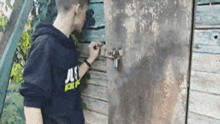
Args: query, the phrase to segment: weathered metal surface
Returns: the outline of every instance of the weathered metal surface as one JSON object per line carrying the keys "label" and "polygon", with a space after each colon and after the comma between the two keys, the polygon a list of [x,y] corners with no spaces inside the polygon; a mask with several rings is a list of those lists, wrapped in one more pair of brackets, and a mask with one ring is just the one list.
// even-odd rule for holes
{"label": "weathered metal surface", "polygon": [[218,53],[219,55],[220,51],[220,30],[195,30],[194,33],[195,38],[194,39],[193,46],[193,50],[194,52],[207,53]]}
{"label": "weathered metal surface", "polygon": [[219,9],[220,11],[220,5],[212,5],[210,6],[197,6],[196,11],[195,26],[197,28],[219,28],[220,26],[220,14]]}
{"label": "weathered metal surface", "polygon": [[12,65],[13,61],[13,58],[16,50],[17,44],[23,32],[24,25],[26,24],[28,16],[33,7],[33,0],[25,0],[25,2],[22,8],[15,26],[13,31],[12,35],[11,35],[6,47],[3,55],[0,61],[0,95],[1,93],[0,102],[0,115],[1,117],[2,108],[4,104],[5,97],[7,88],[8,86],[11,70]]}
{"label": "weathered metal surface", "polygon": [[186,98],[186,94],[187,76],[189,65],[189,56],[191,37],[192,11],[193,0],[159,0],[155,1],[147,0],[105,0],[106,40],[108,49],[117,49],[121,48],[124,50],[124,54],[119,62],[119,69],[114,68],[113,60],[107,59],[108,94],[109,112],[109,124],[185,124]]}

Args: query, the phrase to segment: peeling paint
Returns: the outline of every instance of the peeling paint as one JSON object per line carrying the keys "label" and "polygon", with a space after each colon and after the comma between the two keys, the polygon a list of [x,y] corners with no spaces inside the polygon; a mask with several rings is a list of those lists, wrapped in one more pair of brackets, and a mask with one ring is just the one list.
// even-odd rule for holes
{"label": "peeling paint", "polygon": [[131,18],[127,18],[127,19],[123,25],[127,30],[128,33],[132,33],[136,31],[136,21],[135,17],[129,17]]}
{"label": "peeling paint", "polygon": [[156,37],[158,33],[157,34],[159,27],[159,26],[158,22],[154,20],[152,24],[152,30],[154,34],[155,38]]}
{"label": "peeling paint", "polygon": [[126,6],[125,11],[128,16],[131,16],[135,14],[136,10],[137,9],[133,7],[135,6],[131,6],[134,4],[126,4]]}

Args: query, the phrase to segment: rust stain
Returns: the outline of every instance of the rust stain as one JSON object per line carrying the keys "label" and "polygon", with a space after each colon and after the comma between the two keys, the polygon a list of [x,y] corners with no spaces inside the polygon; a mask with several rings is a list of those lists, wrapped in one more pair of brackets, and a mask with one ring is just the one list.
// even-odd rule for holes
{"label": "rust stain", "polygon": [[155,89],[154,92],[154,100],[155,104],[153,107],[153,115],[154,115],[151,121],[152,124],[164,124],[172,122],[172,117],[175,107],[175,106],[178,101],[178,95],[181,91],[179,86],[177,82],[183,82],[183,78],[179,77],[180,76],[175,76],[175,74],[173,70],[173,68],[168,66],[165,71],[166,73],[164,77],[164,79],[160,86],[162,88],[158,89]]}

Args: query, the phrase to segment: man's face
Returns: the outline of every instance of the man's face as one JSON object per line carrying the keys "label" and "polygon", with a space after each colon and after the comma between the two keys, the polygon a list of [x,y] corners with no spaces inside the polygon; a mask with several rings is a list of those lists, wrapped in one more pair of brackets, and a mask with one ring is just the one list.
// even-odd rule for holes
{"label": "man's face", "polygon": [[76,30],[79,32],[82,32],[82,29],[86,20],[86,13],[88,9],[88,5],[84,5],[83,8],[79,8],[79,12],[75,17],[74,25],[76,26]]}

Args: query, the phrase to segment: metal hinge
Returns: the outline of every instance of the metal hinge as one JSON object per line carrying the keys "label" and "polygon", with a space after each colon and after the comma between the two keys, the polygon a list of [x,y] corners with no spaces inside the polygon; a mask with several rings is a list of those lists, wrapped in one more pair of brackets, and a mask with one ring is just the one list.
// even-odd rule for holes
{"label": "metal hinge", "polygon": [[113,50],[106,49],[106,46],[102,46],[101,51],[101,56],[107,58],[114,60],[114,67],[117,68],[118,68],[118,63],[121,58],[121,57],[123,54],[123,49],[118,49],[120,50],[111,49]]}

